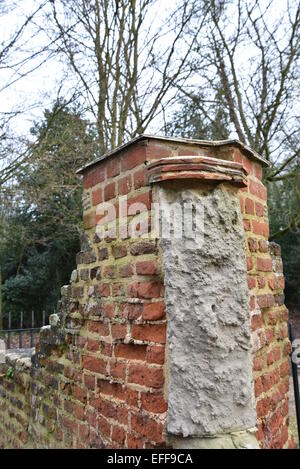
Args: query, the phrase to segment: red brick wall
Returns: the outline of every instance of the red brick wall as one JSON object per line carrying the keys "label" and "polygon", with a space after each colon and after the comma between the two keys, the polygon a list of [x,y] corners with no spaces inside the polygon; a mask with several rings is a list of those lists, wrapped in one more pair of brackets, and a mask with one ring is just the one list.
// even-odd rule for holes
{"label": "red brick wall", "polygon": [[84,215],[85,227],[89,229],[88,233],[93,241],[93,248],[97,255],[97,260],[89,265],[83,263],[78,265],[79,275],[82,269],[89,269],[90,282],[78,281],[84,290],[79,300],[82,305],[86,305],[89,287],[95,287],[90,296],[101,299],[97,305],[91,306],[88,319],[80,331],[80,338],[82,373],[82,380],[79,385],[82,391],[87,388],[86,409],[93,418],[89,425],[90,431],[101,434],[101,438],[106,446],[113,447],[143,448],[163,444],[164,440],[163,434],[166,408],[163,392],[164,378],[164,347],[166,335],[166,326],[163,283],[158,242],[154,240],[103,240],[99,242],[94,236],[95,225],[101,218],[95,212],[96,205],[103,201],[113,202],[118,212],[118,196],[127,195],[129,207],[132,203],[143,202],[150,211],[151,199],[151,191],[147,184],[145,162],[148,148],[143,144],[139,144],[93,169],[84,176],[84,188],[91,200],[91,207]]}
{"label": "red brick wall", "polygon": [[247,256],[248,285],[250,292],[250,306],[252,337],[253,373],[258,427],[257,438],[262,448],[279,448],[294,445],[288,434],[288,416],[289,364],[290,345],[287,325],[288,311],[284,303],[284,280],[280,247],[274,243],[268,243],[269,231],[267,200],[267,191],[262,182],[262,170],[261,166],[251,161],[235,149],[234,156],[235,161],[242,163],[248,174],[248,187],[240,190],[240,199],[245,231]]}

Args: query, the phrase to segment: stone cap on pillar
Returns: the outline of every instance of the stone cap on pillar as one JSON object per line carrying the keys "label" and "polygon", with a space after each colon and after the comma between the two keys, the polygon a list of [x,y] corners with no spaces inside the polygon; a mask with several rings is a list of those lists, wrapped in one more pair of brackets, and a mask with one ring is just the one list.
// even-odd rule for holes
{"label": "stone cap on pillar", "polygon": [[170,180],[180,180],[185,179],[202,180],[206,180],[210,182],[229,182],[234,185],[241,187],[247,186],[247,174],[241,163],[209,157],[201,156],[188,156],[167,157],[157,160],[151,163],[147,166],[148,172],[149,183],[155,183]]}
{"label": "stone cap on pillar", "polygon": [[221,140],[217,141],[201,140],[185,138],[171,137],[156,135],[141,134],[129,141],[96,159],[77,170],[77,174],[83,175],[87,171],[110,158],[118,155],[123,152],[127,152],[133,146],[137,144],[148,144],[146,143],[160,144],[179,147],[183,145],[187,151],[187,147],[195,147],[203,149],[204,155],[206,150],[208,150],[212,156],[220,150],[222,152],[227,149],[231,148],[235,148],[241,151],[241,153],[251,160],[263,166],[267,166],[270,164],[260,155],[242,142],[236,139]]}

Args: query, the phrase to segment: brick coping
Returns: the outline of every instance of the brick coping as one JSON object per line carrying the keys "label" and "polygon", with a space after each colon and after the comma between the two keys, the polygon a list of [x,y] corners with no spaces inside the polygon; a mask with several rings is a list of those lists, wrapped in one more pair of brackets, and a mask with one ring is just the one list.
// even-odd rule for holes
{"label": "brick coping", "polygon": [[146,134],[141,134],[127,142],[121,145],[91,162],[78,169],[76,173],[80,175],[84,175],[85,171],[107,159],[109,157],[116,155],[121,151],[126,150],[134,144],[146,140],[151,140],[171,143],[196,145],[200,147],[209,147],[214,148],[229,147],[231,146],[242,150],[249,158],[259,162],[264,166],[269,166],[269,162],[255,151],[238,139],[232,139],[215,141],[191,139]]}
{"label": "brick coping", "polygon": [[247,174],[241,163],[234,162],[205,156],[188,156],[182,156],[170,157],[157,160],[147,165],[149,182],[152,183],[178,179],[200,179],[219,182],[226,181],[244,188],[247,184],[246,178]]}

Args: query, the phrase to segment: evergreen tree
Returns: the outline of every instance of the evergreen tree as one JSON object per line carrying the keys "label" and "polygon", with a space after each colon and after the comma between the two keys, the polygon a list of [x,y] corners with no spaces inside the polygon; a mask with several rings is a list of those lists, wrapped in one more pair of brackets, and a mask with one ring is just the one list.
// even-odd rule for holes
{"label": "evergreen tree", "polygon": [[82,183],[76,175],[76,169],[96,157],[96,141],[94,131],[90,128],[89,123],[81,118],[80,114],[61,101],[55,103],[52,109],[45,111],[43,123],[35,125],[31,132],[37,139],[37,144],[32,146],[29,157],[15,181],[3,190],[1,199],[0,260],[3,277],[3,305],[4,315],[11,311],[15,317],[23,310],[27,314],[33,309],[37,312],[45,310],[49,313],[55,309],[61,286],[69,281],[70,273],[75,266],[75,255],[79,248],[79,238],[82,216]]}
{"label": "evergreen tree", "polygon": [[179,101],[180,109],[173,113],[172,120],[166,126],[166,134],[188,138],[204,140],[223,140],[229,138],[229,129],[230,125],[223,94],[221,87],[219,85],[213,97],[209,109],[207,103],[202,94],[186,96]]}

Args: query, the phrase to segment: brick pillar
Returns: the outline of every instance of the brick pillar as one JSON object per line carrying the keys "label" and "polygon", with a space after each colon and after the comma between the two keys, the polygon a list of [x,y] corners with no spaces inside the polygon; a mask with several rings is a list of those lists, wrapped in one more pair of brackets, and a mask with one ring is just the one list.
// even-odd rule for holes
{"label": "brick pillar", "polygon": [[[155,153],[155,144],[149,148],[146,141],[142,140],[120,150],[84,171],[84,219],[86,238],[84,249],[78,256],[77,282],[72,285],[73,291],[78,292],[79,307],[86,320],[80,331],[80,337],[84,386],[88,387],[87,407],[91,414],[92,430],[105,447],[124,447],[128,448],[161,447],[165,446],[165,424],[167,404],[163,394],[166,329],[163,276],[158,239],[148,239],[141,236],[134,238],[129,233],[119,232],[116,238],[113,233],[106,239],[96,232],[96,224],[102,227],[103,217],[97,209],[102,203],[111,202],[115,207],[118,222],[122,227],[119,198],[127,196],[126,209],[130,212],[139,202],[144,208],[142,215],[147,224],[141,223],[142,231],[146,233],[148,229],[147,217],[151,207],[151,188],[148,183],[145,164],[151,151]],[[112,216],[107,226],[113,230],[114,221]]]}
{"label": "brick pillar", "polygon": [[240,201],[244,224],[247,256],[248,285],[250,293],[250,307],[254,387],[256,401],[257,423],[258,429],[256,436],[262,448],[274,448],[293,447],[294,443],[288,432],[289,359],[290,347],[287,324],[288,318],[288,311],[284,303],[284,280],[280,248],[278,244],[268,242],[269,230],[267,199],[267,191],[262,182],[262,169],[260,165],[250,160],[238,150],[234,150],[234,160],[241,163],[248,174],[248,184],[246,188],[240,190]]}
{"label": "brick pillar", "polygon": [[[166,310],[168,320],[167,339],[166,395],[168,400],[167,433],[172,446],[182,448],[254,448],[258,446],[254,433],[256,421],[252,374],[249,306],[243,221],[241,216],[238,190],[247,186],[246,173],[241,164],[217,158],[207,157],[183,156],[159,160],[149,165],[149,179],[156,187],[153,197],[161,206],[161,224],[175,208],[177,220],[183,214],[183,231],[178,224],[172,235],[161,229],[161,245],[163,257]],[[185,215],[190,205],[194,211],[195,239],[190,231]]]}
{"label": "brick pillar", "polygon": [[[238,141],[212,142],[141,136],[78,171],[83,175],[83,213],[84,233],[70,285],[63,287],[59,314],[50,316],[50,324],[41,330],[36,352],[31,358],[25,354],[7,353],[6,363],[0,365],[0,447],[75,448],[251,447],[280,448],[293,447],[288,425],[289,356],[290,346],[287,334],[288,313],[284,304],[282,264],[279,246],[268,241],[269,232],[266,189],[262,182],[262,168],[266,163],[260,156]],[[188,232],[179,238],[183,222],[177,223],[173,238],[159,232],[154,222],[160,219],[150,212],[152,202],[158,204],[162,221],[170,208],[179,215],[186,203],[190,212],[204,215],[196,220],[201,235],[195,240]],[[126,195],[130,226],[124,223],[124,206],[120,202]],[[112,203],[107,213],[101,212],[102,203]]]}
{"label": "brick pillar", "polygon": [[[264,160],[238,141],[206,142],[142,136],[82,169],[84,189],[83,201],[85,234],[77,261],[77,270],[72,274],[71,303],[66,321],[67,331],[74,336],[77,349],[75,382],[77,396],[83,395],[85,414],[88,418],[76,443],[78,447],[96,446],[138,448],[193,445],[202,447],[206,445],[232,447],[255,446],[254,432],[261,447],[285,447],[288,443],[287,396],[288,388],[288,366],[287,311],[282,302],[283,280],[277,248],[267,245],[268,225],[265,188],[261,182]],[[177,195],[181,201],[188,199],[204,204],[209,215],[207,226],[211,248],[202,256],[186,262],[183,244],[166,242],[159,236],[151,237],[151,202],[166,203],[176,201]],[[116,210],[118,222],[122,227],[119,198],[127,195],[127,208],[130,212],[131,229],[137,229],[141,235],[133,240],[130,233],[114,236],[114,220],[110,213],[105,225],[112,233],[104,239],[96,230],[104,223],[104,216],[96,208],[105,202],[111,202]],[[145,204],[138,222],[134,218],[136,203]],[[185,287],[181,283],[180,271],[185,279]],[[190,155],[202,157],[192,161]],[[271,258],[276,251],[276,261]]]}

